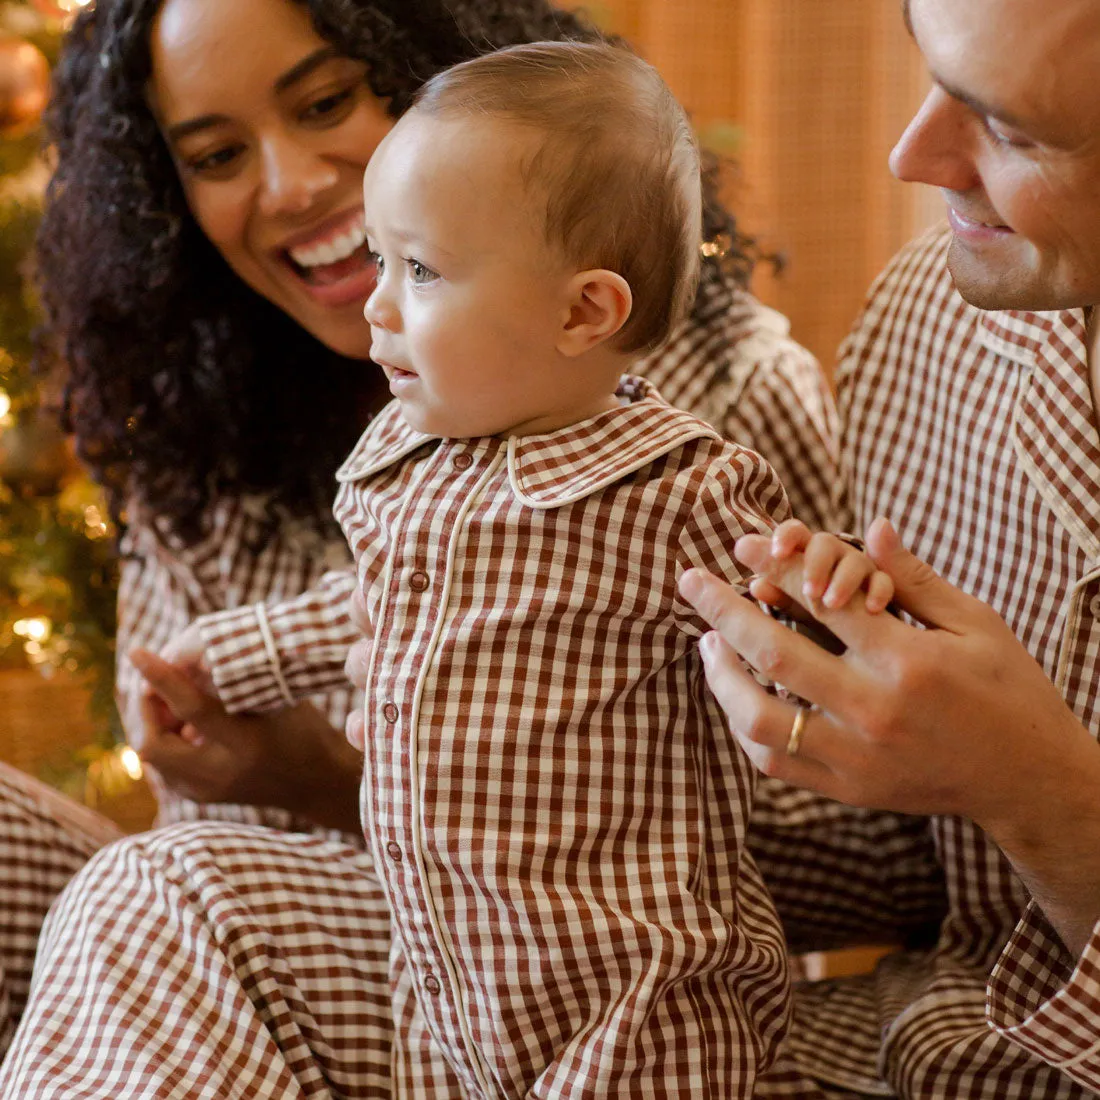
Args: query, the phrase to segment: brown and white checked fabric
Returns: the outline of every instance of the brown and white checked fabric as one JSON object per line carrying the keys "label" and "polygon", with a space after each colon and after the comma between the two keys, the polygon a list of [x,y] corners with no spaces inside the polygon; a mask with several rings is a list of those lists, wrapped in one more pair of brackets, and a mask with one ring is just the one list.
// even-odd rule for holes
{"label": "brown and white checked fabric", "polygon": [[785,493],[760,457],[726,442],[706,423],[663,402],[647,381],[623,378],[619,406],[552,434],[442,441],[411,429],[394,401],[374,421],[340,471],[335,511],[352,550],[374,633],[365,704],[364,829],[392,915],[394,943],[429,1033],[458,1078],[460,1097],[748,1097],[781,1038],[789,1010],[785,949],[777,916],[744,842],[755,777],[705,684],[697,642],[707,628],[677,591],[678,576],[696,566],[736,577],[728,550],[743,533],[765,531],[788,514]]}
{"label": "brown and white checked fabric", "polygon": [[[173,825],[157,835],[118,841],[90,862],[56,907],[43,945],[27,1020],[0,1075],[0,1097],[156,1098],[293,1096],[374,1098],[388,1094],[375,1058],[384,1045],[377,1028],[377,984],[350,976],[373,973],[380,944],[388,945],[388,916],[363,851],[313,837],[208,823]],[[692,320],[644,369],[668,396],[768,458],[784,479],[796,512],[814,526],[829,526],[834,465],[829,397],[815,361],[786,335],[786,321],[740,294],[710,293],[701,324]],[[348,552],[342,541],[319,543],[309,530],[265,529],[258,506],[226,498],[214,508],[211,538],[186,551],[137,521],[130,531],[120,610],[120,655],[132,644],[157,649],[202,613],[286,600],[314,586]],[[780,791],[753,819],[765,822],[755,841],[782,880],[770,879],[788,931],[808,951],[827,919],[827,943],[845,942],[844,920],[858,937],[877,924],[886,939],[904,911],[894,900],[933,890],[925,859],[903,856],[904,835],[891,841],[889,823],[791,791]],[[4,987],[16,1019],[41,918],[69,876],[110,832],[109,822],[71,833],[52,800],[38,800],[25,776],[5,775],[0,822],[0,923],[13,929]],[[172,800],[162,805],[169,821],[207,816],[290,827],[296,824],[279,810],[204,806]],[[790,1068],[772,1072],[760,1094],[820,1098],[824,1093]],[[218,1003],[238,1040],[159,1022],[203,1018]],[[133,704],[141,684],[124,658],[118,673],[129,735],[140,737]],[[341,646],[350,641],[343,598],[321,614]],[[341,725],[350,697],[343,681],[325,697],[329,719]],[[425,1033],[415,1012],[395,1022],[413,1046]],[[431,1096],[431,1076],[412,1091]],[[248,961],[255,944],[264,945],[255,963]],[[165,1068],[191,1065],[190,1075]],[[226,953],[227,939],[244,947]]]}
{"label": "brown and white checked fabric", "polygon": [[0,854],[0,885],[2,889],[0,932],[0,1053],[8,1047],[15,1023],[22,1015],[30,985],[32,964],[42,923],[51,902],[100,846],[121,836],[120,831],[105,819],[64,798],[57,791],[0,762],[0,835],[5,842]]}
{"label": "brown and white checked fabric", "polygon": [[[669,403],[703,418],[723,436],[765,456],[787,490],[793,513],[815,529],[834,529],[836,480],[835,413],[825,380],[814,358],[789,337],[789,325],[779,314],[729,286],[707,284],[695,315],[682,324],[668,345],[640,362],[636,371],[655,385]],[[220,604],[213,615],[196,608],[211,673],[222,702],[232,712],[257,712],[282,707],[292,700],[345,685],[343,659],[358,635],[347,615],[347,603],[355,584],[350,570],[331,572],[282,600],[276,591]]]}
{"label": "brown and white checked fabric", "polygon": [[[128,741],[139,747],[142,735],[140,708],[143,680],[126,655],[134,647],[160,651],[199,616],[217,612],[230,615],[242,605],[251,609],[266,599],[276,606],[325,584],[326,578],[351,562],[346,547],[334,528],[328,537],[304,522],[286,522],[276,531],[271,530],[261,501],[254,498],[224,498],[211,510],[209,529],[202,540],[189,548],[160,530],[154,518],[137,512],[124,537],[118,601],[117,664],[116,681],[119,706]],[[182,798],[158,786],[158,824],[210,819],[307,832],[360,845],[361,838],[314,827],[308,822],[277,808],[222,804],[202,805]],[[298,696],[311,702],[336,728],[342,728],[355,693],[342,677],[315,688],[306,683]],[[346,608],[341,608],[339,617],[346,623]]]}
{"label": "brown and white checked fabric", "polygon": [[[845,467],[858,531],[877,515],[889,516],[907,545],[953,584],[986,602],[1001,614],[1089,729],[1100,728],[1100,440],[1090,394],[1083,312],[980,312],[958,297],[944,263],[949,236],[937,230],[904,251],[875,285],[864,314],[845,347],[838,379]],[[932,953],[891,960],[863,985],[862,1009],[877,1006],[884,1035],[882,1073],[899,1095],[909,1097],[1023,1098],[1084,1096],[1100,1087],[1100,931],[1076,967],[994,845],[969,821],[941,817],[930,825],[948,881],[949,912]],[[803,1066],[838,1061],[850,1050],[851,1032],[843,1012],[803,1013],[791,1037],[794,1052]]]}

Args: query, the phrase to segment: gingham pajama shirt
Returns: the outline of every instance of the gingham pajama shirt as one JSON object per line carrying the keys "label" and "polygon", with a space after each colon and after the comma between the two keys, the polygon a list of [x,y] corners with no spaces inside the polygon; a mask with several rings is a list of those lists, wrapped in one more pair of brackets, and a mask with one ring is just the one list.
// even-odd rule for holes
{"label": "gingham pajama shirt", "polygon": [[[394,1024],[389,982],[389,912],[363,839],[282,831],[303,826],[281,811],[252,807],[202,806],[171,798],[161,802],[168,828],[113,844],[98,854],[61,897],[42,936],[34,996],[0,1079],[2,1097],[138,1098],[377,1097],[388,1095],[393,1072],[386,1049]],[[815,527],[831,527],[834,472],[829,398],[815,361],[787,337],[786,321],[742,294],[709,288],[701,313],[642,368],[668,398],[708,420],[723,433],[762,453],[783,478],[795,512]],[[858,938],[878,939],[936,909],[936,875],[911,826],[778,788],[756,806],[755,843],[792,942],[801,949]],[[278,604],[318,586],[325,573],[348,558],[342,541],[322,541],[304,524],[265,529],[263,504],[226,498],[213,508],[211,535],[194,547],[181,547],[136,513],[121,572],[119,653],[138,645],[156,650],[199,615]],[[84,826],[22,775],[0,773],[0,929],[3,951],[0,1000],[8,1009],[7,1033],[22,1013],[39,926],[49,904],[95,849],[116,832],[102,819]],[[309,646],[343,648],[353,640],[342,597],[330,606],[310,595],[312,612],[292,621],[313,634]],[[141,684],[131,665],[119,660],[119,693],[128,732],[137,740],[136,700]],[[821,1096],[813,1084],[791,1069],[772,1071],[776,1095]],[[342,726],[353,693],[342,683],[316,699],[336,726]],[[858,1019],[839,1017],[859,1050]],[[412,1017],[395,1023],[414,1038],[422,1021]],[[286,680],[293,680],[295,644],[289,640]]]}
{"label": "gingham pajama shirt", "polygon": [[[744,842],[755,777],[705,684],[697,641],[708,628],[676,590],[679,575],[695,566],[737,577],[728,550],[741,534],[766,531],[789,513],[784,491],[760,457],[726,442],[708,424],[663,402],[648,383],[624,377],[617,407],[553,433],[515,438],[436,439],[409,428],[396,401],[380,413],[340,471],[335,511],[353,553],[374,636],[366,695],[364,828],[393,917],[395,988],[408,971],[418,1013],[459,1083],[436,1094],[470,1098],[749,1097],[759,1070],[770,1063],[788,1015],[785,949],[777,916]],[[394,1044],[414,1065],[421,1056],[397,1031]],[[405,1082],[394,1081],[397,1095],[416,1094]]]}
{"label": "gingham pajama shirt", "polygon": [[[1004,618],[1088,729],[1100,730],[1100,440],[1090,389],[1084,312],[981,312],[963,301],[953,287],[945,262],[949,235],[937,230],[903,252],[880,279],[843,353],[838,379],[843,461],[852,491],[854,530],[862,531],[874,516],[887,515],[909,547],[953,584],[990,605]],[[972,822],[938,817],[930,825],[947,878],[949,910],[932,953],[893,959],[863,986],[865,1009],[875,1005],[883,1027],[882,1073],[898,1094],[909,1097],[984,1097],[1003,1100],[1083,1096],[1100,1089],[1100,926],[1079,961],[1070,957],[998,850]],[[825,1011],[814,1026],[794,1030],[801,1061],[851,1051],[850,1032]]]}

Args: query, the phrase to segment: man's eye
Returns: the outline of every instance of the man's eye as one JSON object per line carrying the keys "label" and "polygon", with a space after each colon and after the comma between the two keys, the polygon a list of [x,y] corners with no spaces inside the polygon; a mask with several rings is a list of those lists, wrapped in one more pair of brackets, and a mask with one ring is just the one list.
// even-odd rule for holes
{"label": "man's eye", "polygon": [[1031,142],[1017,134],[1006,132],[996,120],[987,116],[982,119],[986,131],[997,144],[1008,147],[1019,148],[1030,146]]}

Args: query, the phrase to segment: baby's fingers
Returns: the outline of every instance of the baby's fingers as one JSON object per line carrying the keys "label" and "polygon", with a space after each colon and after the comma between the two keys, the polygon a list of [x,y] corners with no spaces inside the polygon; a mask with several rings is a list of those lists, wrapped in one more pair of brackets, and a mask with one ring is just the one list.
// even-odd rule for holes
{"label": "baby's fingers", "polygon": [[[873,567],[869,559],[860,555],[836,537],[825,533],[818,533],[811,538],[804,555],[803,593],[809,600],[820,600],[828,607],[843,606],[851,596],[862,584]],[[858,561],[861,556],[866,563],[866,567],[852,583],[855,572],[849,560],[853,556]],[[829,597],[845,593],[845,597],[834,603]]]}
{"label": "baby's fingers", "polygon": [[781,611],[786,611],[792,606],[793,602],[784,592],[764,577],[754,577],[749,581],[748,588],[752,597],[761,603]]}
{"label": "baby's fingers", "polygon": [[771,534],[771,553],[775,559],[781,561],[790,557],[795,553],[806,549],[812,538],[809,528],[799,520],[791,519],[778,525]]}
{"label": "baby's fingers", "polygon": [[895,590],[894,582],[890,576],[884,572],[876,570],[872,574],[868,583],[868,589],[865,602],[866,608],[870,613],[880,613],[885,610],[893,598]]}

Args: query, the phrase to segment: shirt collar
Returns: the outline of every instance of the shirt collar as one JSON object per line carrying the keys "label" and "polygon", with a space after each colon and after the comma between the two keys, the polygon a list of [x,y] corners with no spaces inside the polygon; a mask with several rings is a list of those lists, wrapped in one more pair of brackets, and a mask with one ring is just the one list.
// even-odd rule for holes
{"label": "shirt collar", "polygon": [[[623,400],[620,405],[574,425],[547,434],[475,441],[492,453],[502,448],[506,450],[510,485],[518,499],[533,508],[550,509],[580,500],[625,477],[695,438],[722,439],[718,432],[694,416],[668,405],[648,381],[629,375],[622,378],[615,394]],[[335,477],[341,482],[357,481],[381,471],[428,443],[468,448],[473,440],[445,440],[413,430],[403,419],[397,402],[391,402],[374,420]]]}
{"label": "shirt collar", "polygon": [[1035,368],[1040,352],[1058,330],[1077,328],[1077,323],[1084,327],[1084,310],[1073,310],[1040,312],[1018,310],[996,311],[979,311],[979,337],[983,345],[995,354],[1005,357],[1021,365]]}
{"label": "shirt collar", "polygon": [[1087,360],[1087,329],[1084,309],[1045,312],[1007,311],[980,314],[979,336],[987,349],[1025,368],[1017,396],[1012,432],[1016,454],[1049,507],[1089,557],[1100,562],[1100,502],[1095,489],[1100,479],[1100,449]]}

